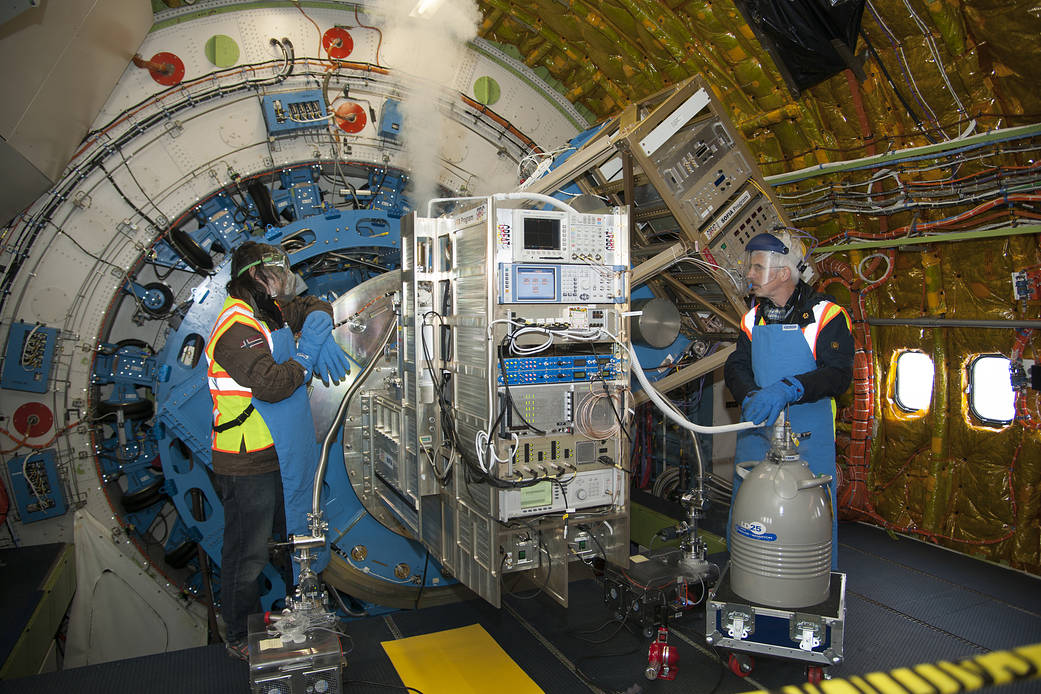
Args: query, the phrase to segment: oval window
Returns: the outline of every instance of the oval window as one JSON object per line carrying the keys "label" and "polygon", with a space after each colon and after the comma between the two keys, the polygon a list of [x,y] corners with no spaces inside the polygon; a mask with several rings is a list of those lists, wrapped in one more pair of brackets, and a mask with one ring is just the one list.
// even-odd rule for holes
{"label": "oval window", "polygon": [[983,423],[992,426],[1003,426],[1012,422],[1015,415],[1015,394],[1012,388],[1009,359],[1001,355],[980,355],[969,363],[969,404],[970,412]]}
{"label": "oval window", "polygon": [[907,412],[917,412],[927,409],[931,403],[934,375],[934,365],[930,356],[922,352],[908,351],[899,355],[896,362],[896,371],[894,399],[898,407]]}

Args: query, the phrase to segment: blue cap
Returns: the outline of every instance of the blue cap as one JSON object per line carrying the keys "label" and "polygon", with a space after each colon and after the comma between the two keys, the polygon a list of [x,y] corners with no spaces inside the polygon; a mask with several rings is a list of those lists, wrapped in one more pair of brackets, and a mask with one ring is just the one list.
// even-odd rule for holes
{"label": "blue cap", "polygon": [[747,252],[758,251],[767,251],[785,254],[789,254],[789,248],[782,243],[777,237],[769,233],[762,233],[751,238],[745,248]]}

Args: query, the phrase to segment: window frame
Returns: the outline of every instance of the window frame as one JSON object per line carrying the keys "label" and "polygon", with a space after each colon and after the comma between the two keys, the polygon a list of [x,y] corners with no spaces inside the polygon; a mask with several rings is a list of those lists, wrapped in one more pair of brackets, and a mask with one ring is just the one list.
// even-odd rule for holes
{"label": "window frame", "polygon": [[977,410],[974,402],[976,394],[974,375],[976,366],[982,359],[1002,359],[1008,364],[1012,363],[1010,358],[1003,354],[994,352],[974,354],[967,364],[966,377],[967,382],[966,405],[969,413],[975,421],[981,425],[994,428],[1004,428],[1010,426],[1015,420],[1015,407],[1016,397],[1015,390],[1011,388],[1012,396],[1012,417],[1007,420],[999,420],[986,417]]}
{"label": "window frame", "polygon": [[[933,387],[935,387],[935,373],[936,365],[931,355],[922,350],[916,349],[906,349],[899,352],[896,356],[894,365],[893,388],[892,399],[894,404],[900,411],[909,415],[924,415],[931,409],[933,398]],[[899,397],[900,361],[906,354],[920,354],[928,358],[933,371],[932,372],[931,384],[929,400],[925,407],[912,409],[902,402]]]}

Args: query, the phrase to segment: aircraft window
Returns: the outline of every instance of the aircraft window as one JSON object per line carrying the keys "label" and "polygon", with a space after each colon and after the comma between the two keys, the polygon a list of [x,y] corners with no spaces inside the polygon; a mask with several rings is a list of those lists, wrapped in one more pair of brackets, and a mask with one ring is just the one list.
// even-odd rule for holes
{"label": "aircraft window", "polygon": [[1013,422],[1015,411],[1015,395],[1011,385],[1010,360],[1006,357],[999,355],[981,355],[972,360],[969,365],[969,407],[972,414],[983,423],[994,426],[1003,426]]}
{"label": "aircraft window", "polygon": [[931,401],[933,388],[934,366],[931,357],[925,353],[913,351],[908,351],[898,355],[896,367],[895,391],[894,395],[897,406],[908,412],[915,412],[927,409]]}

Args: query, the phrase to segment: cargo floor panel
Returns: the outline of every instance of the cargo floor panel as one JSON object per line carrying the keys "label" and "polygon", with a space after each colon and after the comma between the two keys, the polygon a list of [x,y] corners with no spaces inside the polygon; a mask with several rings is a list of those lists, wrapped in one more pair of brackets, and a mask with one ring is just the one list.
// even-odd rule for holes
{"label": "cargo floor panel", "polygon": [[[735,694],[755,689],[774,689],[804,681],[805,663],[759,656],[749,678],[738,678],[726,668],[727,651],[705,645],[703,604],[672,623],[669,642],[680,653],[676,681],[648,681],[643,676],[650,641],[639,630],[618,625],[598,583],[588,579],[571,584],[569,609],[562,608],[546,597],[527,591],[505,597],[500,611],[477,599],[451,605],[404,611],[347,622],[347,659],[345,692],[364,694],[388,689],[357,683],[361,680],[399,686],[402,682],[381,643],[479,624],[543,692],[550,694],[617,691],[672,692]],[[847,576],[843,664],[828,669],[836,678],[943,660],[955,661],[984,653],[1041,641],[1041,580],[906,538],[893,538],[880,529],[853,524],[840,524],[840,567]],[[215,645],[1,682],[0,693],[33,694],[101,693],[111,694],[195,692],[201,694],[249,691],[247,666],[224,655],[223,646]],[[1037,682],[1024,682],[992,689],[998,694],[1024,694],[1039,690]],[[422,683],[405,683],[427,694]],[[489,692],[495,683],[485,682]]]}

